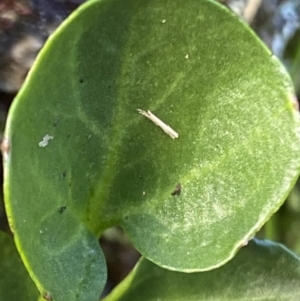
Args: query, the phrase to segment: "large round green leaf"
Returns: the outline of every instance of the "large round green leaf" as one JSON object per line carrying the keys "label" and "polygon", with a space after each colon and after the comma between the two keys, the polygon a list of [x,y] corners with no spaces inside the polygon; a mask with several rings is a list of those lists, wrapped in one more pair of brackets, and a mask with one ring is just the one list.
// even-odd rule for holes
{"label": "large round green leaf", "polygon": [[[283,202],[298,175],[300,162],[299,117],[292,104],[292,91],[289,79],[279,63],[246,26],[226,9],[211,1],[177,0],[105,0],[88,2],[69,18],[47,42],[10,110],[6,131],[6,138],[10,146],[6,151],[5,172],[5,199],[8,216],[16,238],[17,246],[27,267],[41,291],[51,295],[54,300],[95,300],[104,283],[105,269],[97,238],[106,227],[119,224],[124,227],[134,244],[143,255],[162,266],[187,272],[212,269],[227,262]],[[179,133],[179,138],[173,140],[150,120],[138,113],[137,109],[149,110]]]}
{"label": "large round green leaf", "polygon": [[137,300],[150,301],[156,301],[160,300],[167,301],[233,301],[248,301],[252,300],[259,301],[298,301],[300,297],[300,260],[297,256],[281,245],[268,241],[253,240],[249,244],[249,246],[242,248],[233,260],[218,269],[206,272],[187,274],[169,271],[163,269],[144,259],[141,259],[137,266],[125,280],[107,297],[102,301],[133,301]]}

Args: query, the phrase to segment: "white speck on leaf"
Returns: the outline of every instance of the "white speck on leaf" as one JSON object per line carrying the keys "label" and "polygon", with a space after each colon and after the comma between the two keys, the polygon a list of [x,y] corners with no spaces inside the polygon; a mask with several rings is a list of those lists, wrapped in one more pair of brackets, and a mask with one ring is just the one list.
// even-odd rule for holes
{"label": "white speck on leaf", "polygon": [[189,59],[189,54],[186,54],[185,59]]}
{"label": "white speck on leaf", "polygon": [[146,192],[144,190],[143,195],[146,195]]}
{"label": "white speck on leaf", "polygon": [[46,147],[48,144],[49,140],[51,140],[55,137],[53,136],[51,136],[47,134],[47,135],[44,136],[42,141],[39,142],[39,146],[42,147]]}
{"label": "white speck on leaf", "polygon": [[165,22],[166,24],[166,19],[164,19],[160,22],[164,24]]}
{"label": "white speck on leaf", "polygon": [[44,232],[41,230],[38,231],[42,234]]}
{"label": "white speck on leaf", "polygon": [[149,119],[155,124],[158,126],[167,134],[173,139],[180,137],[178,136],[180,135],[171,128],[171,127],[166,124],[161,120],[149,111],[150,110],[144,111],[140,109],[137,109],[138,112]]}

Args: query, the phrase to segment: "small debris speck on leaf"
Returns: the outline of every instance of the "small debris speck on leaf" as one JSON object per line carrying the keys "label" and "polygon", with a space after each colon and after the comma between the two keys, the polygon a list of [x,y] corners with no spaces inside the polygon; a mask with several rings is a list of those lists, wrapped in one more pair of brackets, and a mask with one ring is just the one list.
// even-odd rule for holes
{"label": "small debris speck on leaf", "polygon": [[42,141],[39,142],[39,146],[42,147],[46,147],[48,144],[49,140],[51,140],[55,137],[53,136],[51,136],[47,134],[47,135],[44,136]]}
{"label": "small debris speck on leaf", "polygon": [[65,206],[60,207],[60,211],[59,209],[60,213],[62,213],[68,208]]}
{"label": "small debris speck on leaf", "polygon": [[44,292],[42,296],[43,296],[44,299],[48,301],[52,301],[53,299],[50,293],[48,292]]}
{"label": "small debris speck on leaf", "polygon": [[178,183],[175,188],[171,194],[173,196],[177,196],[175,195],[179,196],[181,193],[181,185],[182,184]]}

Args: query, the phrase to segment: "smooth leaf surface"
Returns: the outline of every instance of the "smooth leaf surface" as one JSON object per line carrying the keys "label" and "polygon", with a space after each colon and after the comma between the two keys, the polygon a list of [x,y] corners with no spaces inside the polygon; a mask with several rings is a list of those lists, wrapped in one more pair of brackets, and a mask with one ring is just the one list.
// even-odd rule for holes
{"label": "smooth leaf surface", "polygon": [[39,293],[25,268],[17,251],[12,237],[0,231],[0,300],[19,301],[23,300],[26,301],[35,301],[38,299]]}
{"label": "smooth leaf surface", "polygon": [[[179,0],[105,0],[87,2],[63,24],[46,44],[28,78],[13,104],[6,127],[6,138],[11,145],[5,156],[5,199],[9,220],[15,234],[18,249],[40,290],[51,294],[54,300],[95,300],[105,281],[105,268],[97,238],[106,227],[119,224],[124,227],[134,244],[143,255],[162,266],[188,272],[216,268],[232,258],[239,247],[252,236],[283,202],[299,173],[299,117],[292,104],[292,91],[289,79],[279,63],[246,26],[226,9],[211,1]],[[137,109],[149,110],[179,133],[179,138],[173,140],[149,120],[138,113]],[[179,182],[182,186],[180,195],[172,195]]]}
{"label": "smooth leaf surface", "polygon": [[225,265],[212,271],[188,274],[169,271],[163,269],[143,258],[139,262],[135,268],[127,278],[108,296],[102,301],[132,301],[136,300],[151,301],[202,301],[212,300],[233,301],[248,301],[252,300],[259,301],[298,301],[300,297],[300,259],[282,245],[268,241],[260,241],[255,239],[250,241],[248,246],[242,248],[235,257],[235,258]]}

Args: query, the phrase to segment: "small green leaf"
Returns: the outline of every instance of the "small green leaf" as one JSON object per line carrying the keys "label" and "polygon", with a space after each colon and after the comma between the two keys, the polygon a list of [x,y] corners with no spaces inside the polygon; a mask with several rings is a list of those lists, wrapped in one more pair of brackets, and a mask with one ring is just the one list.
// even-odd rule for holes
{"label": "small green leaf", "polygon": [[248,246],[242,248],[238,253],[235,258],[225,265],[212,271],[188,274],[168,271],[159,267],[143,258],[127,278],[108,296],[102,301],[132,301],[136,300],[151,301],[202,301],[221,301],[233,301],[248,301],[252,300],[259,301],[298,301],[300,297],[300,259],[283,246],[279,244],[268,241],[253,240],[249,242]]}
{"label": "small green leaf", "polygon": [[0,231],[0,300],[15,301],[37,301],[39,294],[36,288],[24,266],[17,251],[14,243],[13,238],[4,233]]}
{"label": "small green leaf", "polygon": [[[216,268],[231,259],[241,245],[248,241],[282,203],[298,176],[300,164],[299,117],[292,104],[292,90],[290,80],[280,64],[244,23],[223,7],[212,1],[177,0],[103,0],[87,2],[62,25],[45,45],[10,111],[6,129],[6,138],[10,145],[5,162],[5,199],[8,216],[16,238],[17,246],[27,267],[41,292],[50,293],[55,301],[96,300],[105,282],[104,260],[97,239],[104,229],[114,225],[123,226],[140,252],[146,257],[166,268],[189,272]],[[179,138],[173,140],[150,120],[138,113],[138,109],[150,111],[179,133]]]}

